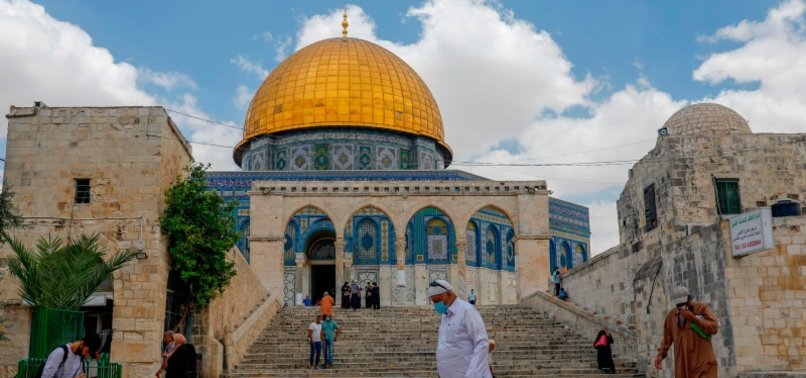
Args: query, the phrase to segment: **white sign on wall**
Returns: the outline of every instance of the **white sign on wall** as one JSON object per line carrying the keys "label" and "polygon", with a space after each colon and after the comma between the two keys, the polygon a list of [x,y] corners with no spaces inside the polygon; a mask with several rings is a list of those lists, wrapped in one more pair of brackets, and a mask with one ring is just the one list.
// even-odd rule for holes
{"label": "white sign on wall", "polygon": [[735,216],[730,219],[730,227],[732,250],[733,256],[737,257],[774,247],[771,210],[769,207],[761,208]]}

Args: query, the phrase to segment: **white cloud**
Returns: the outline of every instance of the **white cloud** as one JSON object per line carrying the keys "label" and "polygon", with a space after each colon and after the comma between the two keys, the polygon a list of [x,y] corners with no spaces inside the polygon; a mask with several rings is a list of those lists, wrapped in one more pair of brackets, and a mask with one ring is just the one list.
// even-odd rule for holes
{"label": "white cloud", "polygon": [[[109,50],[94,45],[90,36],[78,26],[54,19],[42,6],[21,0],[0,1],[0,108],[7,109],[12,105],[31,106],[35,100],[41,100],[52,106],[117,106],[161,105],[191,114],[211,118],[197,106],[195,97],[188,93],[178,93],[176,99],[159,97],[142,89],[137,84],[153,84],[168,90],[184,87],[193,90],[197,85],[188,75],[177,72],[162,73],[116,60]],[[188,139],[214,144],[225,144],[234,145],[240,139],[241,131],[171,114]],[[231,149],[222,154],[221,148],[194,144],[193,148],[195,160],[214,163],[214,169],[232,169]],[[6,136],[7,122],[4,116],[0,121],[2,137]]]}
{"label": "white cloud", "polygon": [[[52,106],[152,105],[156,103],[155,97],[137,88],[138,73],[135,67],[127,63],[117,62],[108,50],[93,45],[90,36],[77,26],[57,20],[48,15],[42,6],[19,0],[0,1],[0,109],[7,110],[10,105],[31,106],[35,100],[41,100]],[[3,116],[0,121],[2,137],[6,135],[7,121]]]}
{"label": "white cloud", "polygon": [[254,62],[245,57],[241,55],[237,55],[236,57],[231,59],[230,63],[234,64],[244,71],[257,75],[260,80],[264,80],[269,73],[269,71],[263,67],[260,63]]}
{"label": "white cloud", "polygon": [[745,42],[735,49],[710,55],[693,73],[693,79],[711,84],[756,83],[757,89],[724,89],[716,96],[702,100],[721,103],[735,110],[749,121],[754,132],[802,132],[806,127],[803,117],[806,112],[806,94],[801,85],[806,81],[806,33],[804,13],[806,6],[802,0],[790,0],[770,10],[763,22],[744,20],[735,25],[720,29],[708,39],[713,41],[723,39]]}
{"label": "white cloud", "polygon": [[280,36],[276,36],[270,32],[265,32],[260,35],[260,39],[261,39],[268,44],[274,49],[275,53],[274,57],[275,61],[280,62],[284,60],[288,56],[287,49],[291,46],[292,42],[291,36],[287,35]]}
{"label": "white cloud", "polygon": [[616,203],[612,201],[595,201],[591,203],[585,204],[589,209],[590,220],[591,224],[597,226],[591,228],[590,247],[593,255],[600,253],[610,248],[619,244],[619,224],[617,212]]}
{"label": "white cloud", "polygon": [[138,80],[141,82],[154,84],[163,88],[168,91],[172,90],[176,87],[186,87],[193,90],[197,89],[196,83],[187,74],[175,72],[156,72],[146,68],[138,68]]}
{"label": "white cloud", "polygon": [[[685,104],[652,87],[648,79],[642,77],[600,102],[591,101],[590,95],[598,89],[610,85],[588,76],[578,80],[571,72],[572,64],[549,34],[501,9],[499,4],[475,0],[434,0],[409,10],[407,16],[421,21],[423,31],[418,41],[405,45],[379,39],[375,34],[375,22],[355,5],[348,8],[350,36],[370,40],[390,50],[407,62],[422,76],[437,100],[444,120],[447,141],[455,151],[455,160],[539,163],[638,159],[654,146],[656,131],[671,114]],[[463,167],[455,166],[489,178],[526,180],[547,179],[551,190],[560,198],[595,193],[623,185],[629,165],[597,167]],[[298,49],[318,40],[340,36],[342,10],[338,9],[306,19],[298,35]],[[598,215],[607,205],[596,202],[591,224],[596,238],[594,253],[618,242],[617,221]],[[572,108],[586,109],[589,116],[540,116],[548,112],[560,115]],[[522,147],[518,152],[495,147],[507,140],[517,140]]]}
{"label": "white cloud", "polygon": [[234,98],[233,103],[238,109],[246,109],[252,99],[254,95],[254,91],[244,85],[239,85],[236,91],[237,91],[236,97]]}
{"label": "white cloud", "polygon": [[232,147],[240,141],[243,134],[239,127],[232,122],[213,123],[201,119],[213,120],[211,116],[198,106],[197,99],[192,94],[185,94],[180,99],[168,103],[167,107],[198,118],[189,117],[173,112],[169,114],[182,131],[186,138],[192,142],[193,154],[195,161],[212,164],[212,170],[239,170],[232,158]]}

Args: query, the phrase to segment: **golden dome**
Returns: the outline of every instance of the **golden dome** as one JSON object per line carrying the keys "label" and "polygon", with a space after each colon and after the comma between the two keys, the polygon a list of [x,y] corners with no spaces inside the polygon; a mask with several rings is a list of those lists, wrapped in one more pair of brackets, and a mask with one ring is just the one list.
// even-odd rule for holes
{"label": "golden dome", "polygon": [[450,149],[444,141],[444,132],[440,113],[436,102],[424,82],[410,66],[391,52],[373,43],[360,39],[343,37],[323,40],[312,44],[293,54],[275,68],[264,81],[253,98],[246,115],[243,139],[236,148],[236,154],[251,139],[257,136],[287,131],[331,127],[357,127],[392,131],[433,138],[450,155]]}

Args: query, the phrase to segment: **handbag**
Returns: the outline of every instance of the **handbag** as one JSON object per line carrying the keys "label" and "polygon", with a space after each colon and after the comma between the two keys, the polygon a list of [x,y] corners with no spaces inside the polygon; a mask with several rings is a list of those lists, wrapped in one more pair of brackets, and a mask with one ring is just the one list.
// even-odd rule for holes
{"label": "handbag", "polygon": [[602,334],[597,340],[594,344],[594,347],[602,347],[607,346],[607,339],[605,334]]}

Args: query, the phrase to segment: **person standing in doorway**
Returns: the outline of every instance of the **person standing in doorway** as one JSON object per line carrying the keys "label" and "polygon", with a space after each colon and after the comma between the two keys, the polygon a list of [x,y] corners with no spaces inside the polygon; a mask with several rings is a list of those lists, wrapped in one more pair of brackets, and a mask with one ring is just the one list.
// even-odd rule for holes
{"label": "person standing in doorway", "polygon": [[310,345],[309,364],[309,368],[316,369],[320,361],[322,346],[322,327],[321,323],[322,319],[322,315],[318,315],[315,319],[309,326],[307,334],[307,339]]}
{"label": "person standing in doorway", "polygon": [[662,369],[663,359],[667,356],[669,348],[674,344],[675,352],[675,378],[681,378],[695,377],[700,378],[716,378],[718,367],[710,337],[717,333],[719,328],[719,322],[707,304],[701,302],[693,301],[687,288],[682,286],[677,286],[672,291],[672,302],[676,305],[668,313],[664,323],[663,340],[658,350],[654,365],[658,370]]}
{"label": "person standing in doorway", "polygon": [[341,307],[344,309],[349,309],[350,307],[351,290],[350,287],[349,282],[345,281],[343,286],[341,288]]}
{"label": "person standing in doorway", "polygon": [[334,344],[337,340],[341,332],[340,327],[330,316],[324,316],[321,324],[323,337],[324,355],[324,359],[325,361],[322,366],[324,368],[332,368],[333,364]]}
{"label": "person standing in doorway", "polygon": [[471,288],[470,295],[469,293],[468,300],[470,304],[475,306],[476,302],[476,294],[474,290],[474,289]]}
{"label": "person standing in doorway", "polygon": [[441,320],[436,355],[439,377],[446,378],[473,377],[488,378],[492,377],[488,359],[489,341],[484,322],[476,308],[458,297],[453,290],[452,286],[447,281],[439,279],[430,283],[426,293],[434,305],[434,310],[441,315]]}

